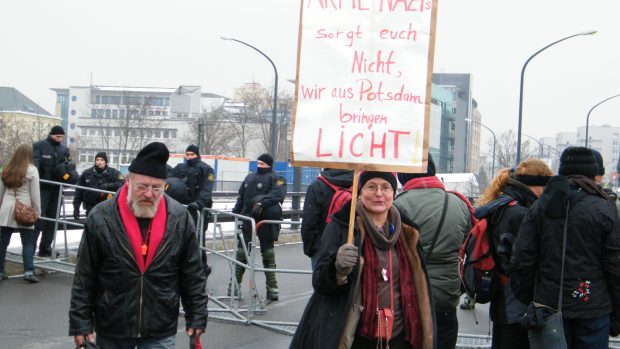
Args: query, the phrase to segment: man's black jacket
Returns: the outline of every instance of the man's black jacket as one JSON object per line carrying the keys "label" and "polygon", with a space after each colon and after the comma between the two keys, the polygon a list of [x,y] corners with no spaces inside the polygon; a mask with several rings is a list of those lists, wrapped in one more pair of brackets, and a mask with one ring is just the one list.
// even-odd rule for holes
{"label": "man's black jacket", "polygon": [[[70,154],[68,148],[61,143],[56,143],[49,135],[48,138],[35,143],[33,146],[33,163],[39,172],[39,178],[41,179],[58,181],[60,179],[52,177],[52,170],[57,166],[66,163],[70,161]],[[56,189],[59,187],[46,183],[41,183],[41,189]]]}
{"label": "man's black jacket", "polygon": [[167,212],[165,233],[153,260],[144,273],[140,271],[126,231],[122,223],[118,208],[118,193],[114,198],[97,205],[87,219],[79,249],[71,297],[69,316],[70,327],[69,336],[92,333],[94,327],[98,334],[116,338],[164,337],[176,334],[181,297],[185,313],[186,327],[205,329],[207,320],[207,308],[206,281],[193,222],[186,209],[176,201],[164,196]]}
{"label": "man's black jacket", "polygon": [[[83,171],[79,178],[77,185],[87,187],[111,191],[116,191],[123,186],[125,178],[118,170],[107,166],[101,171],[97,171],[96,167],[94,166],[84,171]],[[81,189],[76,189],[73,204],[74,208],[79,208],[83,201],[86,210],[89,210],[100,202],[104,201],[108,198],[108,194],[100,192],[92,191]]]}
{"label": "man's black jacket", "polygon": [[169,177],[176,177],[182,179],[185,183],[190,201],[184,204],[196,203],[199,209],[206,207],[211,208],[213,203],[212,198],[212,193],[215,176],[213,168],[207,164],[203,162],[200,158],[196,158],[177,165],[170,173]]}

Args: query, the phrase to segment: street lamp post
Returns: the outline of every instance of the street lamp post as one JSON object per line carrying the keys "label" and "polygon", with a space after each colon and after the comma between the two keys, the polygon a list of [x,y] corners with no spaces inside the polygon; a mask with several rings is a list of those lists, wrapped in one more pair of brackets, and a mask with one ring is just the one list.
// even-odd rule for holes
{"label": "street lamp post", "polygon": [[536,56],[543,51],[550,47],[563,41],[577,36],[586,35],[592,35],[597,32],[594,30],[582,32],[568,36],[549,44],[536,52],[527,59],[522,68],[521,73],[520,83],[519,106],[517,138],[516,161],[517,165],[520,161],[521,155],[521,140],[522,118],[523,87],[524,83],[524,78],[525,70],[529,62]]}
{"label": "street lamp post", "polygon": [[488,130],[493,135],[493,139],[492,164],[492,171],[491,175],[492,179],[494,177],[495,169],[496,146],[497,140],[495,133],[488,127],[485,125],[477,121],[467,118],[464,120],[468,122],[473,122],[478,124]]}
{"label": "street lamp post", "polygon": [[523,135],[533,140],[537,143],[538,143],[539,147],[539,157],[542,158],[543,156],[543,148],[544,144],[543,143],[539,141],[535,138],[524,133],[523,134]]}
{"label": "street lamp post", "polygon": [[233,41],[240,43],[251,48],[259,53],[268,60],[274,69],[275,77],[273,97],[273,104],[272,113],[271,130],[270,149],[270,153],[275,159],[276,155],[276,127],[277,121],[276,117],[277,111],[277,104],[278,82],[278,74],[277,69],[272,59],[263,52],[257,48],[252,45],[240,40],[234,38],[226,37],[221,37],[222,40]]}
{"label": "street lamp post", "polygon": [[588,111],[586,121],[585,143],[585,147],[588,147],[589,135],[589,120],[591,112],[597,107],[607,101],[620,96],[620,93],[616,95],[612,96],[605,99],[601,101],[595,105]]}

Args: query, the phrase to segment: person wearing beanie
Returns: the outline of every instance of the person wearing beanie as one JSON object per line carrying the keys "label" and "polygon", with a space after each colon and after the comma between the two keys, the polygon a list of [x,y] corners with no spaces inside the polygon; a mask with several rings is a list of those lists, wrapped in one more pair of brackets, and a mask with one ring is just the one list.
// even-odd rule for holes
{"label": "person wearing beanie", "polygon": [[49,135],[60,135],[64,136],[65,134],[64,128],[63,127],[59,125],[56,125],[52,127],[49,133]]}
{"label": "person wearing beanie", "polygon": [[102,348],[115,348],[126,347],[128,343],[140,347],[153,347],[170,348],[174,347],[179,315],[179,304],[183,304],[187,336],[199,337],[205,330],[207,321],[207,310],[206,279],[194,222],[184,206],[163,194],[166,175],[166,163],[169,157],[168,148],[162,143],[154,142],[145,146],[131,162],[124,186],[110,199],[96,205],[87,217],[79,249],[74,283],[72,288],[69,315],[69,335],[74,336],[76,347],[81,347],[85,336],[90,341],[94,341],[93,324],[96,324],[97,335],[96,344]]}
{"label": "person wearing beanie", "polygon": [[[302,215],[301,235],[303,243],[303,249],[305,254],[311,258],[311,266],[313,271],[316,267],[317,258],[323,232],[327,224],[331,221],[330,212],[334,213],[339,204],[335,204],[332,208],[332,203],[342,202],[348,198],[349,201],[353,182],[353,170],[334,169],[326,168],[320,174],[308,187],[304,200]],[[349,190],[348,196],[344,191]]]}
{"label": "person wearing beanie", "polygon": [[[94,166],[85,170],[79,177],[77,185],[81,187],[85,187],[103,190],[110,192],[115,192],[123,186],[125,178],[119,171],[108,166],[108,158],[106,152],[100,152],[95,155],[95,162]],[[96,205],[101,202],[112,197],[112,193],[107,193],[79,188],[76,188],[73,203],[73,217],[76,221],[80,219],[80,208],[83,203],[87,217],[91,210]]]}
{"label": "person wearing beanie", "polygon": [[567,147],[562,153],[560,157],[560,165],[558,171],[560,175],[569,176],[575,176],[580,175],[592,179],[599,174],[599,167],[592,149],[584,147]]}
{"label": "person wearing beanie", "polygon": [[[202,232],[207,231],[210,218],[210,212],[202,209],[207,208],[213,207],[212,193],[215,179],[215,173],[212,167],[201,160],[199,149],[196,145],[191,144],[186,149],[183,163],[176,165],[173,169],[169,171],[169,177],[166,181],[166,193],[173,198],[186,206],[196,225],[198,226],[198,213],[202,218]],[[206,252],[203,251],[203,261],[205,265],[205,273],[209,270],[206,264]]]}
{"label": "person wearing beanie", "polygon": [[[73,174],[77,175],[70,166],[74,166],[71,161],[69,150],[63,143],[65,133],[62,127],[57,125],[52,127],[47,138],[33,144],[33,164],[38,170],[40,179],[50,181],[67,183],[64,176],[69,170]],[[40,182],[41,212],[41,217],[57,219],[58,205],[59,185]],[[39,220],[35,226],[35,243],[42,232],[41,239],[39,243],[38,257],[50,257],[52,252],[52,245],[54,238],[54,221]],[[71,178],[71,183],[75,184],[78,178]]]}
{"label": "person wearing beanie", "polygon": [[435,348],[435,338],[431,291],[423,255],[419,245],[420,233],[414,224],[403,219],[393,204],[397,182],[395,173],[374,171],[363,171],[359,177],[361,186],[355,212],[352,243],[347,243],[352,205],[348,202],[334,214],[323,235],[316,268],[313,274],[314,293],[309,300],[291,343],[290,349],[329,348]]}
{"label": "person wearing beanie", "polygon": [[[282,220],[282,206],[287,190],[287,184],[285,178],[273,172],[273,158],[268,154],[262,154],[257,159],[257,169],[255,173],[248,174],[240,186],[238,198],[232,212],[253,218],[257,222],[264,220]],[[273,224],[263,224],[256,233],[259,239],[263,265],[267,269],[276,269],[274,242],[278,241],[280,226]],[[279,299],[279,291],[275,272],[265,272],[266,280],[266,295],[268,300],[274,301]],[[229,284],[228,293],[232,296],[238,296],[245,268],[238,265],[235,268],[235,277]],[[243,237],[247,248],[247,244],[252,241],[252,229],[250,220],[243,220],[242,229]],[[235,257],[239,262],[247,264],[247,257],[240,239]]]}
{"label": "person wearing beanie", "polygon": [[466,198],[456,193],[447,192],[443,184],[435,175],[435,165],[431,154],[429,154],[427,170],[423,173],[398,173],[398,179],[403,187],[403,192],[395,199],[394,204],[403,218],[418,224],[423,248],[427,257],[427,269],[433,291],[436,321],[437,343],[437,348],[455,348],[458,333],[457,306],[461,295],[458,268],[459,247],[463,242],[464,238],[471,229],[474,221],[469,203]]}
{"label": "person wearing beanie", "polygon": [[558,309],[558,291],[563,293],[561,312],[564,328],[564,334],[567,343],[583,343],[580,347],[597,348],[609,348],[609,336],[620,335],[620,280],[617,276],[620,272],[620,238],[620,222],[614,205],[593,180],[600,170],[592,150],[584,147],[570,147],[565,149],[560,158],[559,176],[552,177],[535,205],[531,206],[521,225],[513,245],[509,268],[510,274],[509,286],[513,297],[526,304],[532,301]]}

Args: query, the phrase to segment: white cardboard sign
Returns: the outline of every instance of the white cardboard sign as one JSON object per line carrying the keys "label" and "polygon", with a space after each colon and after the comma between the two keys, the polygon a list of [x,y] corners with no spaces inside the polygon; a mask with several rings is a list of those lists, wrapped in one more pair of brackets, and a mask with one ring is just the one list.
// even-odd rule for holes
{"label": "white cardboard sign", "polygon": [[302,0],[301,11],[292,152],[291,156],[295,165],[309,165],[339,168],[359,168],[379,170],[418,172],[425,171],[428,149],[428,134],[430,114],[430,100],[437,0]]}

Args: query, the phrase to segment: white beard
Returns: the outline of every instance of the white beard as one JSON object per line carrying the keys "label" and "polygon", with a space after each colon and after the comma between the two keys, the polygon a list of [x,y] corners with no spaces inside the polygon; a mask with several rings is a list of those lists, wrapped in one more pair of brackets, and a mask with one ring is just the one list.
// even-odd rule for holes
{"label": "white beard", "polygon": [[143,206],[138,202],[134,202],[132,196],[132,187],[131,182],[128,186],[127,203],[134,216],[138,218],[153,218],[157,211],[158,206],[160,201],[163,196],[161,196],[157,199],[155,201],[153,206]]}

